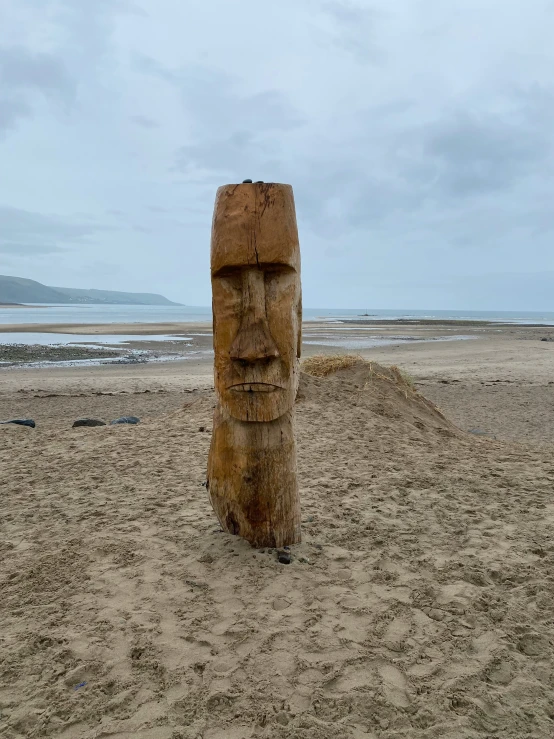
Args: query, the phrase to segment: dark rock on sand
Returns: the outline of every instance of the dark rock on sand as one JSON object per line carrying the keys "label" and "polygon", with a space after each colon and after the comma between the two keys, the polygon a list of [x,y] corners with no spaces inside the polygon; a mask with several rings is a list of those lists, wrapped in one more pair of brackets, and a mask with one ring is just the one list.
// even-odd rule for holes
{"label": "dark rock on sand", "polygon": [[249,184],[253,182],[252,179],[245,179],[243,182],[243,184]]}
{"label": "dark rock on sand", "polygon": [[7,421],[1,422],[0,421],[0,425],[14,424],[19,425],[26,426],[31,428],[35,428],[36,424],[33,419],[15,419]]}
{"label": "dark rock on sand", "polygon": [[290,564],[291,562],[291,553],[288,547],[284,547],[286,548],[280,549],[278,551],[278,561],[283,564]]}
{"label": "dark rock on sand", "polygon": [[121,417],[111,421],[109,425],[126,424],[132,424],[132,425],[140,423],[140,418],[133,416],[129,416],[125,417]]}
{"label": "dark rock on sand", "polygon": [[107,424],[103,421],[98,419],[88,418],[77,419],[73,424],[73,428],[78,427],[90,427],[103,426]]}

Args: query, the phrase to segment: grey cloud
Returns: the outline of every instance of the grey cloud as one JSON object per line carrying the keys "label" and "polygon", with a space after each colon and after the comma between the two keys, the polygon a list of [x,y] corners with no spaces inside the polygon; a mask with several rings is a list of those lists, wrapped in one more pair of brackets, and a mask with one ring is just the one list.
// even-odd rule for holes
{"label": "grey cloud", "polygon": [[368,14],[371,14],[373,11],[369,9],[360,7],[359,5],[346,1],[330,1],[323,4],[324,10],[332,16],[335,21],[345,27],[358,27],[360,23],[364,21]]}
{"label": "grey cloud", "polygon": [[123,15],[135,16],[147,19],[151,17],[151,14],[145,10],[142,6],[134,2],[123,0],[107,0],[107,8],[113,10],[114,10]]}
{"label": "grey cloud", "polygon": [[[36,96],[42,96],[52,105],[63,106],[66,110],[75,106],[77,100],[78,82],[90,89],[95,85],[97,78],[108,63],[114,68],[112,37],[117,19],[126,16],[148,17],[148,13],[136,3],[125,0],[95,0],[91,2],[77,2],[69,0],[13,0],[13,5],[29,11],[30,23],[33,29],[40,29],[42,24],[50,31],[47,42],[56,43],[55,52],[35,51],[36,43],[4,45],[0,49],[0,133],[14,127],[18,120],[33,117]],[[4,0],[8,7],[2,9],[9,21],[10,9],[10,0]]]}
{"label": "grey cloud", "polygon": [[456,199],[510,190],[532,176],[554,176],[554,143],[552,135],[554,120],[554,91],[532,86],[524,90],[507,88],[498,94],[490,106],[482,106],[479,111],[462,109],[443,111],[433,124],[413,129],[407,136],[408,140],[421,145],[419,161],[411,171],[406,167],[405,174],[421,184],[428,184],[433,196],[442,199]]}
{"label": "grey cloud", "polygon": [[211,132],[221,130],[221,122],[225,121],[225,128],[233,132],[250,131],[253,135],[270,132],[288,131],[301,125],[302,119],[282,93],[273,90],[247,95],[234,90],[232,81],[222,74],[216,74],[206,70],[200,70],[196,77],[191,76],[184,79],[181,89],[185,109],[198,133],[206,129]]}
{"label": "grey cloud", "polygon": [[540,272],[489,272],[479,275],[460,275],[444,280],[444,289],[451,299],[461,306],[474,305],[477,309],[492,310],[502,309],[507,310],[542,310],[547,310],[552,304],[552,287],[554,283],[554,271],[546,271]]}
{"label": "grey cloud", "polygon": [[[149,0],[131,0],[4,0],[2,25],[12,46],[0,52],[0,131],[12,131],[25,119],[16,136],[0,143],[2,164],[10,176],[0,180],[0,202],[19,207],[0,211],[0,234],[5,254],[34,253],[24,264],[29,276],[55,285],[61,273],[70,281],[111,283],[114,263],[122,263],[129,289],[164,291],[168,285],[179,302],[209,303],[207,247],[213,198],[217,185],[246,178],[289,182],[294,186],[303,250],[306,305],[370,305],[370,295],[389,305],[412,298],[416,304],[447,304],[453,292],[449,277],[473,272],[484,275],[479,293],[460,287],[459,302],[477,301],[489,284],[495,295],[514,293],[514,279],[493,277],[499,263],[509,270],[554,270],[552,188],[554,177],[554,96],[549,71],[554,53],[547,42],[552,18],[543,0],[524,6],[516,0],[493,0],[480,6],[458,0],[454,9],[439,0],[419,4],[381,0],[287,0],[268,6],[248,0],[235,6],[221,0],[187,4]],[[521,283],[530,296],[536,281],[546,302],[547,283],[535,275]],[[71,105],[71,120],[46,114]],[[64,251],[38,260],[50,248]],[[417,279],[429,280],[416,295]],[[96,213],[90,222],[84,211]]]}
{"label": "grey cloud", "polygon": [[393,159],[369,156],[363,140],[352,139],[340,152],[326,158],[313,155],[302,162],[302,166],[298,168],[294,186],[300,216],[314,233],[325,239],[336,239],[361,229],[376,228],[389,218],[396,217],[400,213],[416,209],[424,196],[417,187],[412,186],[401,173],[400,164]]}
{"label": "grey cloud", "polygon": [[[509,113],[502,115],[483,108],[479,113],[448,109],[436,111],[434,123],[424,125],[410,121],[413,105],[408,99],[398,106],[374,107],[359,113],[358,132],[339,153],[321,148],[322,155],[303,163],[296,180],[297,199],[302,205],[303,214],[312,229],[324,238],[334,238],[365,228],[379,228],[385,223],[414,227],[413,218],[418,219],[418,229],[427,223],[430,228],[450,230],[449,243],[456,246],[484,243],[511,228],[532,223],[536,232],[543,233],[552,229],[553,216],[549,203],[539,196],[529,202],[524,193],[519,199],[513,192],[528,185],[529,181],[544,182],[554,177],[554,148],[552,132],[554,121],[554,93],[543,89],[531,88],[525,91],[508,89],[494,102]],[[463,210],[464,200],[479,201],[470,219]],[[505,197],[510,205],[507,213],[495,200],[488,202],[481,199]],[[376,143],[369,146],[368,131]]]}
{"label": "grey cloud", "polygon": [[383,60],[384,55],[376,40],[376,27],[382,15],[377,9],[346,0],[330,0],[323,4],[323,10],[331,19],[334,32],[331,37],[331,43],[351,55],[358,61],[375,63]]}
{"label": "grey cloud", "polygon": [[151,129],[158,128],[160,124],[153,119],[146,116],[139,115],[131,116],[131,120],[136,124],[144,128]]}
{"label": "grey cloud", "polygon": [[252,94],[240,93],[237,82],[223,72],[201,67],[196,67],[182,72],[174,82],[179,89],[187,115],[196,134],[220,132],[222,126],[232,134],[247,131],[253,135],[271,132],[287,131],[295,128],[302,124],[302,118],[290,103],[284,94],[276,90],[269,90]]}
{"label": "grey cloud", "polygon": [[7,206],[0,206],[0,249],[8,246],[8,251],[13,252],[16,248],[54,251],[60,244],[69,246],[85,242],[96,233],[109,230],[106,226],[94,225],[90,223],[74,222],[70,219],[65,219]]}
{"label": "grey cloud", "polygon": [[65,249],[51,244],[41,245],[35,244],[13,243],[0,241],[0,253],[15,255],[19,257],[24,257],[34,255],[46,255],[48,254],[64,252]]}
{"label": "grey cloud", "polygon": [[[200,169],[207,174],[214,173],[233,179],[240,179],[259,176],[252,173],[274,171],[282,145],[275,140],[275,131],[285,132],[300,124],[292,121],[288,116],[288,112],[284,108],[281,116],[271,114],[270,109],[278,110],[278,97],[277,93],[269,103],[266,124],[262,124],[263,107],[257,111],[257,121],[243,121],[239,115],[234,120],[231,112],[229,124],[226,128],[229,132],[223,134],[219,131],[211,133],[196,122],[194,126],[196,132],[192,142],[179,148],[175,154],[175,170],[191,174]],[[227,116],[227,110],[222,106],[220,115]],[[241,128],[242,124],[249,128]]]}
{"label": "grey cloud", "polygon": [[15,127],[20,119],[28,117],[32,114],[32,109],[29,103],[24,100],[22,96],[11,95],[0,98],[0,132],[5,132]]}
{"label": "grey cloud", "polygon": [[[85,280],[84,284],[91,285],[90,280],[90,275],[94,273],[95,279],[111,278],[115,276],[119,280],[126,278],[127,272],[126,266],[118,262],[110,261],[111,262],[94,259],[76,268],[76,272],[81,274]],[[98,282],[93,287],[98,288]]]}
{"label": "grey cloud", "polygon": [[508,123],[498,118],[481,119],[464,113],[459,113],[434,127],[426,137],[424,152],[436,167],[437,177],[436,188],[454,197],[472,195],[477,192],[503,189],[508,187],[516,180],[532,171],[543,159],[547,142],[545,136],[537,131],[530,131],[527,126]]}
{"label": "grey cloud", "polygon": [[151,57],[141,54],[136,54],[133,60],[133,65],[136,71],[148,75],[155,77],[172,84],[177,84],[180,78],[178,74],[166,67]]}
{"label": "grey cloud", "polygon": [[[226,137],[215,139],[209,139],[186,146],[181,147],[175,154],[175,170],[183,172],[193,172],[197,169],[219,172],[222,177],[228,172],[233,173],[238,172],[239,168],[246,173],[242,178],[250,177],[255,161],[259,168],[259,148],[254,134],[247,131],[237,131]],[[239,176],[234,179],[241,179]]]}
{"label": "grey cloud", "polygon": [[56,96],[67,102],[73,100],[75,93],[75,84],[68,72],[62,60],[51,54],[45,53],[35,53],[22,47],[15,46],[0,48],[0,80],[4,89],[9,88],[38,90],[48,96]]}
{"label": "grey cloud", "polygon": [[15,128],[19,120],[33,116],[33,97],[40,93],[48,100],[68,107],[75,99],[76,87],[62,60],[50,54],[42,53],[34,53],[22,47],[0,47],[0,133]]}
{"label": "grey cloud", "polygon": [[252,94],[240,93],[237,81],[223,72],[199,66],[178,70],[167,69],[148,57],[139,57],[135,60],[136,68],[143,73],[157,77],[175,88],[181,99],[191,132],[190,141],[177,150],[175,156],[175,170],[192,174],[196,170],[247,177],[243,172],[263,160],[267,169],[272,160],[277,154],[274,137],[295,130],[303,124],[303,118],[282,92],[270,90]]}

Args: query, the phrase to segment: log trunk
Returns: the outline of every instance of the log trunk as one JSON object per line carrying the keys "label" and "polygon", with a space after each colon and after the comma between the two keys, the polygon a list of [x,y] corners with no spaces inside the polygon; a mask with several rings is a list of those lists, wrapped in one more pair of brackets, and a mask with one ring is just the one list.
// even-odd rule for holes
{"label": "log trunk", "polygon": [[280,547],[300,542],[300,511],[296,471],[296,456],[294,432],[294,404],[298,383],[298,362],[301,344],[301,303],[300,258],[293,193],[290,185],[249,183],[220,187],[217,193],[212,227],[211,264],[214,348],[214,382],[217,398],[208,468],[208,488],[214,509],[224,530],[243,537],[257,547]]}
{"label": "log trunk", "polygon": [[300,542],[300,506],[296,473],[296,448],[294,430],[294,410],[270,422],[245,422],[233,418],[218,405],[214,411],[213,434],[208,463],[208,490],[213,507],[223,529],[229,533],[243,537],[256,547],[280,547]]}

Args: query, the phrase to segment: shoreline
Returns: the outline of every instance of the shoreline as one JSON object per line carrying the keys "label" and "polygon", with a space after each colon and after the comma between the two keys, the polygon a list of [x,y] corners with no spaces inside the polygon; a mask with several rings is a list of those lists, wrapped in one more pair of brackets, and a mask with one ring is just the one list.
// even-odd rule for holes
{"label": "shoreline", "polygon": [[[210,363],[212,359],[213,339],[211,322],[202,321],[194,323],[167,322],[148,324],[141,323],[85,324],[12,324],[0,326],[0,371],[34,365],[40,361],[42,371],[55,368],[55,362],[80,361],[84,365],[89,358],[95,364],[102,359],[102,353],[110,353],[105,357],[107,364],[126,359],[130,363],[155,361],[159,364],[194,358]],[[468,357],[498,352],[516,354],[512,360],[519,358],[517,348],[525,340],[527,353],[531,345],[537,349],[540,358],[542,349],[554,347],[554,327],[513,324],[462,324],[458,321],[443,320],[431,322],[369,322],[347,321],[339,323],[308,321],[303,323],[303,357],[318,354],[355,354],[378,361],[385,357],[393,358],[395,364],[419,362],[415,357],[434,357],[440,367],[446,355],[458,356],[462,365]]]}
{"label": "shoreline", "polygon": [[28,308],[26,309],[45,308],[55,307],[57,306],[43,305],[36,304],[14,303],[4,303],[0,302],[0,309],[15,308]]}
{"label": "shoreline", "polygon": [[[184,321],[143,323],[139,322],[88,323],[16,323],[0,324],[0,334],[11,333],[62,333],[74,335],[93,334],[124,334],[147,335],[168,334],[177,335],[190,333],[191,330],[212,330],[212,320],[205,321]],[[303,329],[308,330],[317,327],[325,327],[331,330],[342,327],[385,329],[401,326],[405,328],[434,328],[440,330],[458,327],[480,330],[484,328],[491,329],[554,329],[554,324],[542,323],[525,323],[505,321],[446,319],[359,319],[355,318],[331,319],[303,319]],[[22,305],[13,307],[30,307]]]}
{"label": "shoreline", "polygon": [[[448,418],[465,430],[476,428],[498,438],[542,441],[554,438],[554,328],[537,328],[518,325],[463,328],[464,334],[471,337],[471,342],[457,339],[459,328],[444,321],[441,326],[412,326],[400,337],[397,323],[376,326],[336,325],[308,322],[303,327],[302,359],[316,355],[353,354],[386,366],[395,365],[411,377],[415,387],[441,408]],[[113,393],[133,394],[163,390],[178,397],[182,392],[192,389],[208,389],[213,386],[213,351],[211,327],[204,322],[185,326],[190,341],[161,342],[149,339],[162,327],[150,324],[148,334],[140,336],[143,326],[110,325],[109,330],[115,335],[135,335],[138,340],[119,345],[97,345],[100,351],[115,351],[116,357],[78,359],[73,361],[64,357],[62,361],[33,363],[0,365],[0,397],[4,404],[4,416],[36,413],[34,403],[20,405],[27,392],[38,388],[47,393],[84,395],[91,398],[91,413],[95,406],[96,394]],[[95,337],[107,327],[97,325]],[[82,337],[81,327],[77,327],[75,338]]]}
{"label": "shoreline", "polygon": [[185,334],[191,331],[191,327],[199,327],[211,329],[211,321],[209,322],[169,322],[147,323],[85,323],[73,324],[69,323],[29,324],[0,324],[0,334],[11,333],[55,333],[75,335],[112,334],[156,335],[161,334]]}
{"label": "shoreline", "polygon": [[542,323],[523,323],[512,321],[495,321],[463,319],[421,319],[417,318],[411,319],[399,318],[382,320],[376,319],[372,320],[358,319],[345,319],[340,321],[341,323],[362,325],[369,326],[378,326],[384,323],[393,323],[397,325],[408,326],[439,326],[443,325],[477,327],[516,326],[520,327],[539,328],[545,328],[554,327],[554,324]]}

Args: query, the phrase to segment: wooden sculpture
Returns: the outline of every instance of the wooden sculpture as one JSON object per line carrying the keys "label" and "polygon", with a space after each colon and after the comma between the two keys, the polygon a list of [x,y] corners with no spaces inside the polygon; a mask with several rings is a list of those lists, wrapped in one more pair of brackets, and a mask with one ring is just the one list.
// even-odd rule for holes
{"label": "wooden sculpture", "polygon": [[296,451],[294,427],[294,405],[298,384],[298,362],[301,346],[301,306],[300,255],[292,186],[280,184],[244,183],[220,187],[217,192],[212,226],[211,263],[215,389],[217,397],[208,463],[207,487],[214,510],[224,530],[244,538],[257,547],[283,547],[300,541],[300,509],[296,471]]}

